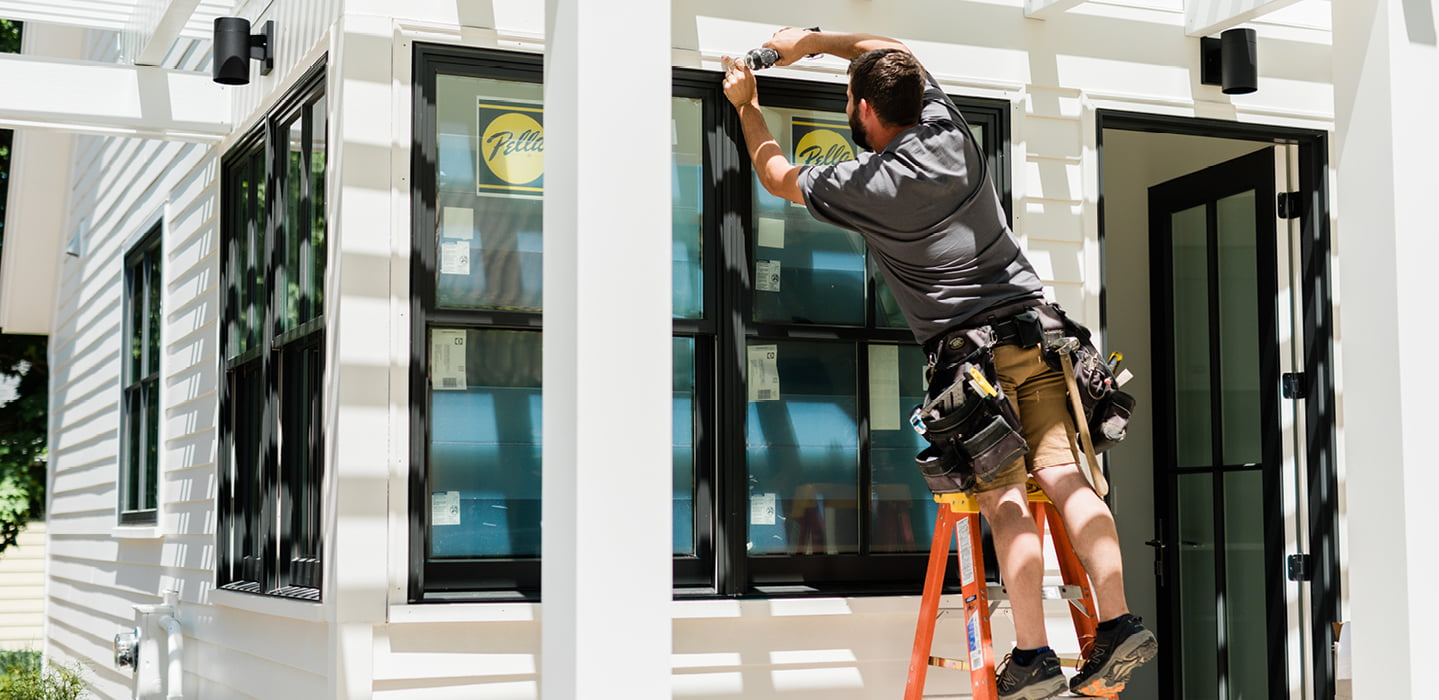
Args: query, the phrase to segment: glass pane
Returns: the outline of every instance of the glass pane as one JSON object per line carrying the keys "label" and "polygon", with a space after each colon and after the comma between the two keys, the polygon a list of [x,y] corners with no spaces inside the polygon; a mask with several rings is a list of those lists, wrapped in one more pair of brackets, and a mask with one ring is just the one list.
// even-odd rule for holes
{"label": "glass pane", "polygon": [[702,226],[704,181],[702,101],[694,98],[674,98],[672,102],[673,146],[672,194],[673,268],[673,315],[677,318],[697,319],[703,316]]}
{"label": "glass pane", "polygon": [[326,176],[327,100],[322,97],[310,107],[310,145],[308,170],[310,181],[309,194],[310,200],[309,223],[309,260],[305,263],[309,273],[307,282],[309,302],[307,319],[315,318],[323,314],[323,305],[326,262]]}
{"label": "glass pane", "polygon": [[[876,269],[871,266],[871,274],[875,282],[875,304],[876,308],[875,319],[876,326],[880,328],[909,329],[908,324],[884,278]],[[976,125],[971,124],[970,129],[977,143],[984,149],[984,130],[982,125]],[[987,155],[989,150],[985,148]]]}
{"label": "glass pane", "polygon": [[443,307],[538,311],[541,307],[543,155],[542,86],[535,84],[439,74],[436,99],[438,210],[436,237],[436,300]]}
{"label": "glass pane", "polygon": [[161,305],[164,286],[161,274],[160,250],[157,245],[146,257],[148,265],[146,300],[148,321],[147,329],[148,333],[146,355],[146,376],[152,376],[159,371],[160,364],[162,316]]}
{"label": "glass pane", "polygon": [[292,501],[287,505],[291,519],[290,557],[295,558],[317,557],[319,514],[318,508],[319,492],[319,399],[321,390],[322,352],[319,346],[308,344],[302,347],[288,350],[282,354],[281,380],[283,423],[281,428],[284,451],[281,470],[288,487],[285,495]]}
{"label": "glass pane", "polygon": [[248,163],[233,169],[232,174],[235,178],[232,200],[235,204],[230,213],[230,230],[227,236],[231,250],[227,261],[229,281],[233,292],[232,305],[226,309],[226,314],[229,336],[227,356],[234,357],[244,352],[248,345],[248,333],[246,324],[248,317],[249,292],[247,267],[249,259],[250,241],[249,223],[251,215],[251,181]]}
{"label": "glass pane", "polygon": [[266,221],[267,199],[263,153],[257,153],[251,159],[251,181],[253,189],[251,218],[247,223],[251,239],[247,269],[251,285],[248,300],[247,314],[245,322],[246,333],[249,339],[247,347],[257,347],[260,343],[263,319],[266,307],[270,302],[267,292],[265,275],[268,264]]}
{"label": "glass pane", "polygon": [[923,374],[927,363],[922,350],[916,346],[870,345],[869,350],[869,419],[871,442],[870,453],[873,475],[869,503],[871,519],[870,550],[877,552],[921,552],[929,549],[937,507],[914,462],[914,456],[928,444],[909,425],[907,419],[912,407],[922,402],[926,387]]}
{"label": "glass pane", "polygon": [[131,471],[144,481],[138,490],[144,495],[137,508],[146,510],[155,509],[157,501],[156,496],[158,476],[158,438],[160,409],[159,380],[151,380],[146,388],[145,420],[146,430],[144,464],[143,468]]}
{"label": "glass pane", "polygon": [[[770,195],[754,177],[754,296],[753,319],[758,322],[864,325],[867,299],[866,286],[865,246],[859,234],[813,220],[804,206]],[[853,159],[855,151],[845,114],[768,107],[764,112],[771,131],[795,163],[819,165]]]}
{"label": "glass pane", "polygon": [[233,507],[236,518],[236,529],[233,542],[234,554],[241,557],[254,556],[263,551],[262,540],[264,528],[260,526],[263,487],[261,442],[263,438],[261,429],[264,413],[263,383],[260,373],[260,362],[254,359],[232,373],[232,399],[234,403],[234,498]]}
{"label": "glass pane", "polygon": [[1179,658],[1182,670],[1184,700],[1215,700],[1218,696],[1218,624],[1217,611],[1221,603],[1216,588],[1216,576],[1213,477],[1207,474],[1178,475],[1179,539],[1180,651]]}
{"label": "glass pane", "polygon": [[281,127],[280,133],[286,135],[283,218],[277,240],[282,257],[276,276],[282,295],[281,307],[279,311],[279,326],[282,331],[294,328],[302,321],[302,268],[300,262],[301,241],[307,228],[303,221],[303,187],[305,183],[305,162],[303,120],[297,116],[289,125]]}
{"label": "glass pane", "polygon": [[541,335],[535,332],[435,329],[431,330],[429,484],[431,495],[429,557],[436,559],[491,558],[534,558],[540,555],[541,475]]}
{"label": "glass pane", "polygon": [[144,454],[144,439],[146,423],[144,419],[141,389],[136,388],[125,391],[126,445],[127,466],[124,483],[124,508],[128,511],[138,510],[141,490],[138,481],[138,475],[142,467],[142,458]]}
{"label": "glass pane", "polygon": [[1228,654],[1230,700],[1261,700],[1268,697],[1268,648],[1266,630],[1267,621],[1264,538],[1265,516],[1262,471],[1245,471],[1228,473],[1224,480],[1226,583],[1224,609]]}
{"label": "glass pane", "polygon": [[130,346],[129,358],[125,365],[126,373],[125,384],[132,384],[144,375],[143,369],[145,330],[145,288],[144,281],[145,269],[142,263],[127,269],[129,322]]}
{"label": "glass pane", "polygon": [[1217,205],[1220,343],[1221,399],[1223,458],[1225,465],[1256,464],[1262,461],[1258,300],[1259,301],[1255,191],[1248,191],[1219,200]]}
{"label": "glass pane", "polygon": [[746,435],[749,505],[749,549],[751,554],[829,554],[859,551],[857,366],[853,345],[807,342],[750,342],[748,349],[748,394]]}
{"label": "glass pane", "polygon": [[1209,308],[1209,282],[1206,207],[1202,205],[1172,214],[1173,321],[1176,439],[1177,466],[1207,466],[1213,464],[1210,385]]}
{"label": "glass pane", "polygon": [[673,546],[675,555],[694,555],[696,551],[696,524],[694,519],[696,454],[695,447],[695,428],[698,408],[695,399],[695,338],[673,338],[673,359]]}

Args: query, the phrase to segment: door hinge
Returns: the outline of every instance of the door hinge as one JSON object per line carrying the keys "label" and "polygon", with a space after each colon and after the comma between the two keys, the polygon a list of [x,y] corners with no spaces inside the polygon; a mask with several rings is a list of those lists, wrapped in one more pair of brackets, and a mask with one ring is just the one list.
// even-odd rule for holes
{"label": "door hinge", "polygon": [[1304,372],[1290,372],[1281,374],[1281,392],[1283,397],[1287,399],[1302,399],[1306,398],[1306,376]]}
{"label": "door hinge", "polygon": [[1282,192],[1277,195],[1277,207],[1278,217],[1282,219],[1296,219],[1300,217],[1302,206],[1301,193],[1297,191],[1293,192]]}
{"label": "door hinge", "polygon": [[1313,573],[1311,566],[1311,557],[1307,554],[1292,554],[1287,557],[1287,572],[1288,580],[1293,581],[1312,581]]}

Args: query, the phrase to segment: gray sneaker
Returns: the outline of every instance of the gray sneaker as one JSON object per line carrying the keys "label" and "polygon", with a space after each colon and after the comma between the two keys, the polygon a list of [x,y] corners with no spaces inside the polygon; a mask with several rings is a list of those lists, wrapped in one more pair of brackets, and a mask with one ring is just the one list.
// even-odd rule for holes
{"label": "gray sneaker", "polygon": [[1067,685],[1057,655],[1051,650],[1046,650],[1038,654],[1027,666],[1013,662],[1012,655],[1006,655],[998,670],[997,677],[997,686],[1000,700],[1045,700],[1054,696],[1066,689]]}
{"label": "gray sneaker", "polygon": [[1158,647],[1156,637],[1141,624],[1140,618],[1130,615],[1109,632],[1098,632],[1087,654],[1082,668],[1070,683],[1070,689],[1077,694],[1096,697],[1112,696],[1123,689],[1134,670],[1157,655]]}

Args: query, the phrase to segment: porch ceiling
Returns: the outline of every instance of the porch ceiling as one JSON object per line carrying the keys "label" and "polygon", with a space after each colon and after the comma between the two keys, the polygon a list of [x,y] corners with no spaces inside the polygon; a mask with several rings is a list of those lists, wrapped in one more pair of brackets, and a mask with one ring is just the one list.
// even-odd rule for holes
{"label": "porch ceiling", "polygon": [[174,41],[179,38],[206,39],[211,38],[214,18],[234,14],[240,0],[0,0],[0,17],[25,22],[42,23],[118,32],[122,34],[122,58],[140,65],[157,65],[169,51]]}
{"label": "porch ceiling", "polygon": [[[1322,13],[1327,23],[1329,0],[1181,0],[1185,17],[1185,34],[1192,37],[1210,36],[1241,24],[1277,14],[1296,14],[1307,17]],[[1034,19],[1047,19],[1083,4],[1086,0],[1025,0],[1025,16]],[[1297,13],[1279,12],[1294,5],[1304,5],[1308,11]]]}

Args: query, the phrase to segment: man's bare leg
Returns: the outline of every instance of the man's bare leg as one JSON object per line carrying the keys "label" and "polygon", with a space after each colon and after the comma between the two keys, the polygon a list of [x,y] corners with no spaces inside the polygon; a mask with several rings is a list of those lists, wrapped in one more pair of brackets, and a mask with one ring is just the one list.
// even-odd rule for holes
{"label": "man's bare leg", "polygon": [[1041,469],[1031,474],[1058,509],[1073,545],[1092,582],[1101,620],[1109,620],[1129,612],[1124,590],[1121,555],[1115,522],[1109,508],[1088,483],[1076,464],[1066,464]]}
{"label": "man's bare leg", "polygon": [[1040,591],[1043,577],[1042,543],[1028,504],[1026,489],[1022,484],[976,494],[981,512],[989,522],[1003,580],[1009,597],[1016,630],[1016,646],[1021,649],[1033,649],[1048,646]]}

